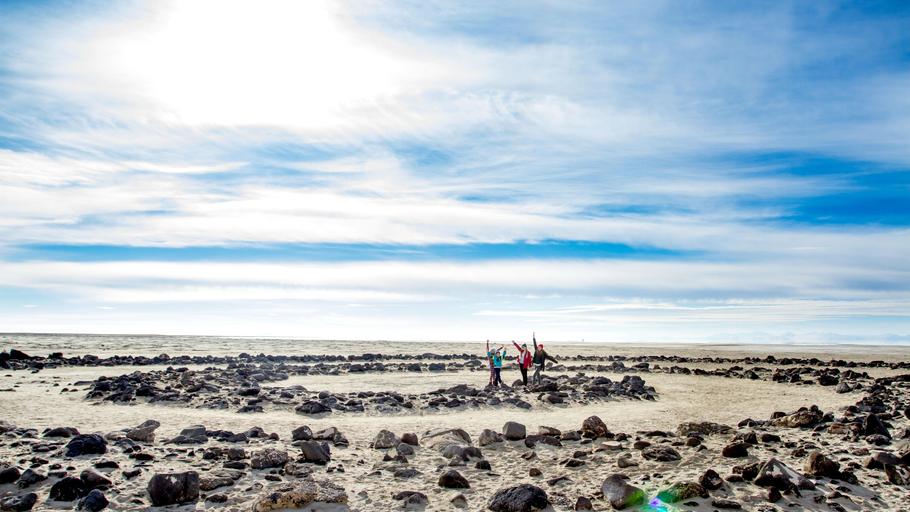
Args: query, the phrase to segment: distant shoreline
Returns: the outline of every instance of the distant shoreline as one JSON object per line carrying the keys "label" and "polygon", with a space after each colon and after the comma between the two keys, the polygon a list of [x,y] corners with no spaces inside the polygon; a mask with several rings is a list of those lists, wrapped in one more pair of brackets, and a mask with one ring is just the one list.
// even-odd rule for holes
{"label": "distant shoreline", "polygon": [[[560,340],[541,338],[547,343],[568,346],[589,346],[608,345],[612,346],[669,348],[686,347],[737,348],[750,347],[772,347],[829,348],[833,345],[839,347],[910,347],[910,339],[904,341],[880,342],[876,341],[862,342],[853,341],[847,342],[838,341],[820,342],[780,341],[748,342],[716,341],[619,341],[597,340]],[[431,343],[435,344],[450,343],[485,343],[483,339],[468,340],[462,339],[398,339],[314,338],[291,336],[251,335],[183,334],[137,333],[49,332],[0,332],[0,337],[25,336],[67,336],[112,338],[121,337],[174,338],[193,338],[239,340],[270,340],[337,343]],[[490,338],[491,343],[507,343],[513,340]],[[516,337],[514,341],[520,341],[525,338]]]}

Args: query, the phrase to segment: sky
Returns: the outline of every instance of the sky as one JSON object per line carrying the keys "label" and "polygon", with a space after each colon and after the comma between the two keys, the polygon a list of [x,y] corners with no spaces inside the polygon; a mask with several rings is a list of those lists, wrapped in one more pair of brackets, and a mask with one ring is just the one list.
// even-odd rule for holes
{"label": "sky", "polygon": [[719,2],[677,1],[508,2],[219,0],[118,2],[52,0],[0,2],[0,331],[192,334],[347,339],[451,340],[520,339],[621,342],[788,343],[910,343],[910,3],[873,1]]}

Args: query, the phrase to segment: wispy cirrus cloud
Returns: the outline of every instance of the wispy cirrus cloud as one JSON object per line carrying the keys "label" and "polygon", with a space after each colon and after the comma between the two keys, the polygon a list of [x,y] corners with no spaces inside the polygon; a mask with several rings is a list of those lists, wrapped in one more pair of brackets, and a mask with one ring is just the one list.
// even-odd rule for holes
{"label": "wispy cirrus cloud", "polygon": [[[905,280],[910,269],[910,156],[905,140],[910,114],[906,49],[910,12],[898,2],[873,8],[849,3],[786,5],[649,2],[516,5],[423,3],[199,2],[130,2],[113,8],[54,2],[3,5],[0,40],[0,267],[4,268],[0,304],[15,325],[103,325],[107,302],[128,304],[132,311],[115,311],[124,324],[186,326],[205,332],[205,324],[183,319],[167,302],[191,303],[210,320],[249,301],[284,312],[302,304],[325,320],[307,326],[328,331],[362,321],[361,333],[384,326],[401,333],[428,322],[459,321],[465,337],[500,328],[500,322],[540,322],[567,336],[592,338],[609,333],[621,310],[630,339],[661,335],[692,319],[691,340],[743,329],[886,334],[907,329]],[[95,306],[84,322],[63,314],[76,300]],[[344,301],[372,307],[354,315]],[[23,303],[37,306],[21,321]]]}

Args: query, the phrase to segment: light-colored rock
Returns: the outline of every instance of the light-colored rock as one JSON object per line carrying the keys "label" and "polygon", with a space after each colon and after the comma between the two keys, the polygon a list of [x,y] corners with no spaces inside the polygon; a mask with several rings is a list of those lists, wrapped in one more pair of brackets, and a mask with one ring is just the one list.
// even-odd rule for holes
{"label": "light-colored rock", "polygon": [[284,484],[272,489],[266,494],[259,497],[254,503],[251,509],[252,512],[267,512],[286,509],[295,510],[321,504],[329,504],[346,505],[348,501],[348,496],[342,487],[328,481],[319,481],[312,479],[305,479],[289,484]]}

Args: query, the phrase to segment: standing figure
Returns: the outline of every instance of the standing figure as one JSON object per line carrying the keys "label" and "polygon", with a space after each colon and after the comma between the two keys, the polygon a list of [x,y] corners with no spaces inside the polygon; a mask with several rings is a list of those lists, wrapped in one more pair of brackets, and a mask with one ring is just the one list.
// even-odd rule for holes
{"label": "standing figure", "polygon": [[501,373],[503,361],[506,354],[506,351],[503,345],[493,351],[488,350],[488,358],[490,359],[492,370],[492,377],[491,385],[496,386],[502,385]]}
{"label": "standing figure", "polygon": [[533,334],[532,336],[535,352],[534,350],[533,362],[536,368],[532,379],[534,384],[538,384],[542,382],[542,373],[544,369],[546,360],[549,360],[558,365],[558,361],[547,353],[544,349],[544,345],[536,343],[536,334]]}
{"label": "standing figure", "polygon": [[493,360],[492,355],[494,354],[490,350],[490,344],[489,340],[486,340],[486,352],[489,370],[488,386],[494,385],[494,381],[495,379],[494,375]]}
{"label": "standing figure", "polygon": [[526,388],[528,384],[528,370],[532,364],[532,357],[526,343],[522,343],[520,347],[515,341],[511,341],[518,351],[517,360],[522,377],[523,384]]}

